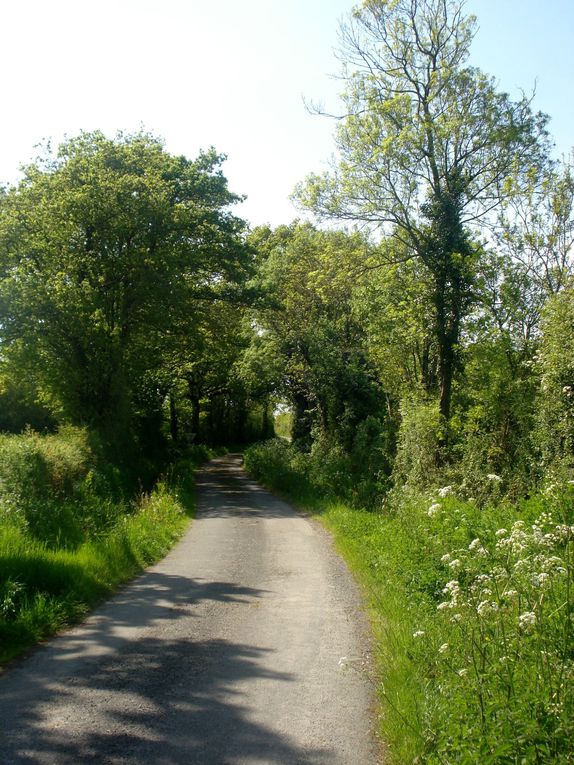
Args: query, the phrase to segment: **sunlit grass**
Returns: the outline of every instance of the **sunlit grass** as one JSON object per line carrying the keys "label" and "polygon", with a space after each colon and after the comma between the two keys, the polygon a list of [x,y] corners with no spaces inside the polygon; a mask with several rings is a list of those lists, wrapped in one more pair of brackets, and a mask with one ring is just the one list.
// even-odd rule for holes
{"label": "sunlit grass", "polygon": [[183,504],[176,491],[161,484],[152,494],[141,499],[131,514],[124,516],[103,538],[86,542],[73,550],[51,548],[39,541],[29,538],[21,529],[5,526],[0,537],[0,661],[6,661],[47,636],[84,615],[90,608],[148,565],[162,557],[184,530],[189,520],[190,503]]}

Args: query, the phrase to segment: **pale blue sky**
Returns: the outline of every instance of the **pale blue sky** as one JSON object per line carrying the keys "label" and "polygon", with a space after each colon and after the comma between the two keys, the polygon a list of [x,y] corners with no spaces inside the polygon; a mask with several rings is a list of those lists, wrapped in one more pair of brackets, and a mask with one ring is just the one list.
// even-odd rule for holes
{"label": "pale blue sky", "polygon": [[[34,145],[51,136],[56,142],[81,130],[101,129],[111,135],[118,129],[137,130],[141,125],[164,138],[169,150],[192,157],[211,144],[229,157],[224,169],[232,189],[250,198],[238,211],[254,224],[288,222],[297,214],[287,199],[295,184],[309,172],[322,170],[332,151],[332,123],[306,113],[302,96],[336,105],[338,64],[332,52],[336,45],[338,21],[354,5],[346,0],[41,0],[3,0],[0,19],[0,64],[3,75],[3,115],[0,125],[0,181],[15,180],[18,166],[34,156]],[[480,29],[473,48],[472,63],[498,78],[501,88],[518,97],[520,87],[529,92],[538,79],[535,106],[553,116],[551,127],[560,152],[568,152],[574,144],[574,44],[574,0],[467,0],[467,10],[478,15]]]}

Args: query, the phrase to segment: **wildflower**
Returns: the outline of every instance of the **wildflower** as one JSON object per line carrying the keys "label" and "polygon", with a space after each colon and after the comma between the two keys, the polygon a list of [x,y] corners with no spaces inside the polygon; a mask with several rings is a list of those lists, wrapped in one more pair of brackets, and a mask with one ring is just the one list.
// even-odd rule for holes
{"label": "wildflower", "polygon": [[425,631],[419,630],[418,630],[414,632],[412,636],[416,639],[417,638],[423,637],[425,635]]}
{"label": "wildflower", "polygon": [[449,648],[449,644],[447,643],[445,643],[440,646],[439,651],[440,654],[444,654],[448,649]]}
{"label": "wildflower", "polygon": [[557,556],[549,556],[543,560],[543,569],[546,571],[554,571],[557,573],[566,573],[566,569],[564,567],[564,561]]}
{"label": "wildflower", "polygon": [[489,582],[493,579],[492,578],[490,574],[483,573],[476,576],[476,582],[481,583]]}
{"label": "wildflower", "polygon": [[456,579],[448,582],[443,589],[443,594],[449,594],[452,598],[456,598],[460,593],[460,583]]}
{"label": "wildflower", "polygon": [[511,589],[503,593],[503,595],[506,599],[511,600],[512,600],[518,597],[518,593],[515,589]]}
{"label": "wildflower", "polygon": [[457,674],[461,677],[465,677],[468,673],[468,669],[464,668],[457,670]]}
{"label": "wildflower", "polygon": [[574,534],[574,526],[569,526],[564,524],[560,524],[555,527],[555,533],[557,538],[562,541],[567,541],[572,534]]}
{"label": "wildflower", "polygon": [[542,572],[533,576],[532,582],[534,586],[543,587],[548,583],[550,579],[550,575],[546,572]]}
{"label": "wildflower", "polygon": [[498,611],[498,604],[493,601],[484,600],[479,603],[476,609],[479,616],[486,616],[490,613]]}
{"label": "wildflower", "polygon": [[452,493],[453,489],[453,485],[447,485],[449,486],[442,487],[438,492],[439,497],[443,498],[447,496]]}
{"label": "wildflower", "polygon": [[450,622],[454,624],[462,621],[462,614],[458,613],[456,613],[451,617]]}
{"label": "wildflower", "polygon": [[496,483],[500,483],[503,479],[501,477],[495,474],[487,474],[487,479],[492,482]]}
{"label": "wildflower", "polygon": [[440,503],[433,503],[429,508],[426,514],[430,517],[432,517],[437,514],[441,507]]}
{"label": "wildflower", "polygon": [[453,559],[449,564],[449,568],[453,569],[454,570],[459,569],[462,565],[460,560],[458,559]]}
{"label": "wildflower", "polygon": [[444,610],[451,607],[451,605],[448,601],[444,601],[440,603],[439,603],[437,607],[437,610]]}
{"label": "wildflower", "polygon": [[446,564],[450,563],[451,559],[451,555],[448,553],[447,553],[441,557],[441,562]]}
{"label": "wildflower", "polygon": [[482,544],[479,538],[475,538],[470,544],[468,550],[474,552],[480,556],[485,556],[489,554]]}
{"label": "wildflower", "polygon": [[519,627],[525,630],[533,626],[536,622],[536,616],[534,612],[525,612],[519,616]]}

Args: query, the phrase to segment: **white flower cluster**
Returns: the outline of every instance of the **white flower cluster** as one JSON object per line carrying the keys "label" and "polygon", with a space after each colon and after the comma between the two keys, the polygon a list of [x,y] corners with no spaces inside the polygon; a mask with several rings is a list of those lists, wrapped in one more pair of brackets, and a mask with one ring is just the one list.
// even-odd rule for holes
{"label": "white flower cluster", "polygon": [[429,508],[427,512],[427,516],[431,517],[435,516],[441,508],[441,504],[439,503],[433,503]]}
{"label": "white flower cluster", "polygon": [[510,530],[501,527],[496,531],[494,544],[490,551],[478,536],[471,541],[467,549],[444,553],[440,561],[451,571],[456,571],[459,578],[448,581],[443,590],[444,600],[438,604],[437,610],[450,612],[450,622],[460,622],[462,628],[468,628],[470,619],[478,619],[477,625],[486,620],[504,619],[506,633],[521,635],[532,631],[543,613],[546,600],[556,587],[563,586],[565,575],[572,572],[567,561],[572,558],[563,551],[574,542],[574,527],[564,524],[554,524],[549,513],[544,513],[530,527],[522,520],[515,521]]}

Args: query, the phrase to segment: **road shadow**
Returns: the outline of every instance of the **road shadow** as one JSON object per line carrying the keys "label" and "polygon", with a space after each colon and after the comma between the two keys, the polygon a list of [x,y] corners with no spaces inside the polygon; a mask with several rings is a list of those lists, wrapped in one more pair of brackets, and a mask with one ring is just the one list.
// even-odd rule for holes
{"label": "road shadow", "polygon": [[[236,690],[240,681],[286,683],[297,681],[291,674],[271,671],[266,667],[269,650],[222,639],[194,640],[188,635],[169,641],[154,637],[127,640],[112,630],[125,620],[130,627],[157,624],[157,620],[182,618],[178,608],[202,599],[229,602],[243,602],[261,597],[262,591],[221,582],[202,583],[164,575],[148,574],[119,615],[108,616],[105,609],[95,617],[94,623],[61,638],[0,677],[0,764],[8,765],[101,763],[151,765],[237,765],[241,763],[265,763],[313,765],[329,762],[331,754],[326,748],[303,751],[286,737],[255,720],[247,702]],[[157,603],[152,609],[144,602],[152,589],[154,595],[173,597],[174,609]],[[90,654],[82,655],[83,648],[90,644]]]}
{"label": "road shadow", "polygon": [[242,461],[240,455],[227,455],[203,466],[197,474],[196,483],[198,494],[198,518],[248,518],[277,519],[294,518],[300,516],[297,511],[255,482],[244,473],[241,467]]}

